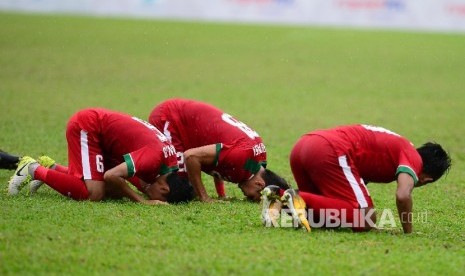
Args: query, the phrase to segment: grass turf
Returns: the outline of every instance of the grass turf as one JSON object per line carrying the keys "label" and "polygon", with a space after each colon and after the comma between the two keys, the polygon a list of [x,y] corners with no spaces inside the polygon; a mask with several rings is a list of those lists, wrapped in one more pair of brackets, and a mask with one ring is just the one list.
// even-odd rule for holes
{"label": "grass turf", "polygon": [[[33,155],[48,154],[65,164],[67,155],[64,132],[67,119],[78,109],[91,106],[100,106],[123,111],[146,119],[155,104],[166,98],[178,96],[207,101],[234,115],[259,132],[267,145],[269,166],[294,184],[288,163],[290,149],[301,134],[313,129],[351,123],[365,123],[381,125],[405,136],[418,145],[428,140],[440,141],[450,152],[455,163],[448,176],[437,183],[414,191],[414,210],[419,214],[427,214],[427,220],[414,224],[414,233],[407,236],[400,233],[400,227],[383,231],[355,234],[346,230],[315,230],[310,234],[290,229],[268,229],[261,226],[259,205],[241,201],[240,189],[228,184],[227,192],[238,199],[222,204],[202,204],[197,202],[175,206],[142,206],[124,200],[98,203],[70,201],[44,186],[33,198],[23,192],[15,198],[0,192],[0,274],[235,274],[333,273],[352,274],[460,274],[464,271],[465,256],[463,227],[465,186],[463,135],[465,131],[463,122],[465,75],[465,35],[316,28],[238,25],[140,20],[109,19],[0,13],[0,148],[14,153]],[[395,213],[395,184],[385,185],[369,184],[370,192],[378,209],[389,208]],[[5,191],[11,171],[0,171],[1,189]],[[211,195],[215,189],[207,176],[205,180]]]}

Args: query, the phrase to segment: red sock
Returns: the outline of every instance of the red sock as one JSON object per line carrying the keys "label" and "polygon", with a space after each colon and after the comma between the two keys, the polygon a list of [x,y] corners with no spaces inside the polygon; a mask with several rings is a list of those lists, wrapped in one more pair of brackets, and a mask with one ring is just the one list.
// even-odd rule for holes
{"label": "red sock", "polygon": [[[353,225],[352,229],[356,230],[363,229],[358,226],[365,225],[365,220],[364,222],[363,217],[364,216],[360,217],[360,211],[365,211],[354,206],[354,204],[350,202],[338,199],[331,198],[306,192],[299,192],[299,194],[303,199],[307,205],[308,209],[312,209],[313,213],[314,222],[322,219],[319,215],[326,215],[323,219],[327,219],[327,216],[330,216],[336,219],[340,222],[348,223]],[[331,212],[336,211],[338,215],[334,215],[334,213],[327,214]]]}
{"label": "red sock", "polygon": [[54,170],[58,172],[65,173],[67,174],[68,172],[68,168],[69,167],[58,164],[55,164]]}
{"label": "red sock", "polygon": [[215,185],[216,190],[219,197],[225,197],[225,189],[224,182],[222,181],[220,182],[216,182]]}
{"label": "red sock", "polygon": [[343,200],[331,198],[319,195],[306,192],[299,192],[299,194],[304,200],[309,207],[316,210],[323,209],[354,209],[354,206],[349,202]]}
{"label": "red sock", "polygon": [[61,194],[65,196],[70,197],[76,200],[84,200],[88,199],[89,195],[85,182],[71,175],[66,174],[58,171],[45,168],[46,167],[39,166],[36,170],[34,174],[34,178],[42,181],[55,190]]}

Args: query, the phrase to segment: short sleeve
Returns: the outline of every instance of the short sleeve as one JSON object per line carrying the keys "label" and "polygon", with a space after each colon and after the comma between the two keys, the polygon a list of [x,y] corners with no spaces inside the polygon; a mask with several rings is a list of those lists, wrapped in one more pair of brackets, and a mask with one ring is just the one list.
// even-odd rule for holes
{"label": "short sleeve", "polygon": [[423,165],[421,157],[418,153],[415,148],[412,147],[410,150],[406,151],[402,151],[399,158],[399,164],[396,170],[396,176],[400,173],[406,173],[410,175],[414,180],[414,184],[417,184],[418,180],[418,175],[420,174]]}

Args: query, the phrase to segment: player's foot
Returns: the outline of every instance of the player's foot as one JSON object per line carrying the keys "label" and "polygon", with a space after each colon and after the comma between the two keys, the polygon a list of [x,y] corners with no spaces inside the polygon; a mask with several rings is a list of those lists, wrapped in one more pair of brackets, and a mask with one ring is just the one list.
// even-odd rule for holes
{"label": "player's foot", "polygon": [[42,166],[47,168],[51,168],[56,163],[55,160],[48,156],[44,155],[43,156],[39,156],[37,159],[38,163]]}
{"label": "player's foot", "polygon": [[20,158],[18,156],[12,155],[0,149],[0,169],[16,170],[14,169],[16,169]]}
{"label": "player's foot", "polygon": [[18,166],[13,175],[10,179],[8,189],[8,194],[10,195],[14,195],[18,194],[21,189],[32,180],[32,176],[29,173],[29,167],[32,163],[33,164],[38,162],[34,159],[28,156],[25,156],[20,159]]}
{"label": "player's foot", "polygon": [[301,227],[305,227],[306,231],[310,232],[311,230],[309,223],[306,217],[306,205],[303,199],[299,195],[297,190],[291,189],[286,190],[281,198],[281,200],[289,209],[291,213],[293,220],[294,225]]}
{"label": "player's foot", "polygon": [[39,180],[32,180],[31,182],[30,180],[29,187],[29,195],[31,195],[31,196],[35,194],[39,188],[43,185],[43,182]]}
{"label": "player's foot", "polygon": [[277,222],[280,216],[282,205],[279,195],[279,187],[274,185],[269,185],[262,190],[262,194],[261,198],[262,202],[262,221],[265,227],[277,227],[279,226]]}
{"label": "player's foot", "polygon": [[[47,168],[51,168],[55,163],[55,160],[51,158],[48,156],[39,156],[37,160],[40,165]],[[36,193],[38,189],[42,186],[43,182],[39,180],[31,180],[29,186],[29,195],[32,195]]]}

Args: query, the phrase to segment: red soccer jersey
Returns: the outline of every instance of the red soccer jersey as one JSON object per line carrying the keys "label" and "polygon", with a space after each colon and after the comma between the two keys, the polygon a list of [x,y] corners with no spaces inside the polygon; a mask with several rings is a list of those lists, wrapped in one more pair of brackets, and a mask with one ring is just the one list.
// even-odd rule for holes
{"label": "red soccer jersey", "polygon": [[128,167],[129,177],[135,176],[143,180],[148,183],[153,183],[158,176],[164,174],[177,170],[177,166],[176,153],[174,147],[170,144],[165,136],[155,127],[146,122],[135,117],[125,114],[104,109],[97,108],[95,109],[87,109],[79,112],[70,120],[75,120],[83,130],[98,134],[99,143],[103,154],[102,158],[105,165],[105,170],[126,161]]}
{"label": "red soccer jersey", "polygon": [[322,136],[332,144],[338,156],[347,155],[354,164],[363,179],[370,182],[386,183],[394,181],[400,172],[409,173],[417,184],[418,176],[422,169],[422,161],[421,157],[411,142],[397,134],[384,128],[366,125],[354,125],[352,126],[344,126],[331,129],[314,131],[308,134]]}
{"label": "red soccer jersey", "polygon": [[170,99],[160,104],[153,110],[149,120],[153,124],[159,128],[171,132],[166,135],[171,137],[173,144],[179,152],[183,152],[189,149],[212,144],[217,144],[217,161],[214,166],[206,167],[202,167],[202,171],[212,175],[216,175],[225,180],[230,182],[237,183],[250,179],[259,170],[261,165],[266,165],[266,150],[261,138],[256,132],[243,123],[213,106],[208,104],[192,100],[178,99]]}

